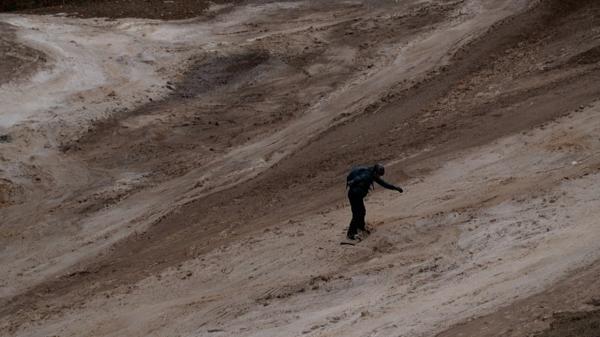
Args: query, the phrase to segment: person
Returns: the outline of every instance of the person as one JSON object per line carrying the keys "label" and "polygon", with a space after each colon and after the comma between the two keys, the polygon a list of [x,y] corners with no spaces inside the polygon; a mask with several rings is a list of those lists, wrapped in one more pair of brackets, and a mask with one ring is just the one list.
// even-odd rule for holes
{"label": "person", "polygon": [[368,193],[370,189],[374,188],[375,182],[384,188],[397,191],[401,193],[403,192],[402,188],[396,186],[386,182],[381,178],[385,173],[384,165],[379,164],[369,167],[359,167],[353,168],[347,177],[348,198],[350,202],[352,214],[352,218],[347,233],[348,240],[357,240],[358,229],[369,234],[369,232],[365,225],[365,219],[366,211],[364,203],[364,199]]}

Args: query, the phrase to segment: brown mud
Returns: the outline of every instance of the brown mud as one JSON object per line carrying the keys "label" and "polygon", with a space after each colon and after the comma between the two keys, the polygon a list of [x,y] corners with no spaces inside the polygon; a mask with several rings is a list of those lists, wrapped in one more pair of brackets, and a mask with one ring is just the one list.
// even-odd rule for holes
{"label": "brown mud", "polygon": [[0,64],[0,85],[4,84],[15,78],[26,77],[34,72],[45,63],[45,58],[44,54],[17,42],[15,43],[14,29],[9,25],[0,22],[0,55],[2,55],[2,61]]}
{"label": "brown mud", "polygon": [[[56,322],[91,303],[98,293],[122,297],[145,281],[191,261],[202,260],[253,238],[279,231],[278,224],[288,223],[286,230],[302,231],[302,236],[313,235],[310,226],[294,219],[330,212],[344,204],[343,176],[351,165],[381,162],[388,164],[389,180],[405,183],[423,179],[463,153],[513,135],[524,134],[566,115],[576,116],[599,99],[600,61],[595,31],[600,27],[600,6],[593,1],[547,1],[493,24],[472,41],[451,52],[447,64],[437,64],[420,76],[397,80],[374,97],[362,98],[360,102],[343,102],[342,112],[326,129],[307,135],[303,145],[290,151],[266,171],[228,186],[212,186],[210,180],[188,179],[190,190],[208,188],[162,213],[150,226],[116,241],[100,254],[82,258],[67,270],[42,280],[25,291],[0,299],[3,331],[14,336],[30,327],[30,316],[41,317],[34,323]],[[465,1],[441,1],[407,7],[407,12],[384,16],[387,4],[374,8],[382,12],[375,15],[367,5],[341,6],[325,3],[253,22],[245,28],[261,37],[217,52],[204,50],[190,58],[188,71],[163,85],[167,93],[162,99],[144,102],[134,109],[124,109],[92,124],[80,136],[61,140],[60,153],[69,162],[79,163],[95,174],[77,192],[63,198],[59,206],[39,205],[39,214],[52,219],[82,219],[144,195],[155,188],[189,176],[236,149],[268,137],[301,120],[314,107],[392,62],[380,56],[381,51],[431,32],[458,13]],[[352,268],[364,268],[371,259],[407,249],[419,262],[431,258],[410,245],[429,243],[453,256],[458,234],[453,230],[434,226],[432,235],[420,232],[399,221],[407,233],[406,248],[400,248],[375,237],[371,253],[328,262],[327,277],[310,282],[335,291]],[[544,323],[510,331],[516,337],[548,328],[543,336],[593,335],[596,312],[557,315],[549,328]],[[494,314],[457,325],[439,336],[479,335],[483,326],[496,326],[489,335],[500,335],[500,326],[511,326],[534,311],[517,316]],[[333,14],[338,23],[314,22],[312,26],[260,36],[274,27],[269,20],[294,21],[319,10]],[[76,12],[81,16],[129,17],[137,8],[114,5],[104,7],[63,7],[40,10]],[[294,302],[296,292],[304,294],[305,284],[272,280],[274,288],[290,290],[266,295],[251,294],[262,307],[279,300]],[[542,180],[533,176],[524,184],[507,180],[512,193],[540,194],[556,185],[555,179]],[[99,187],[117,185],[120,177],[130,172],[144,172],[144,181],[127,190],[108,193],[92,192]],[[430,266],[410,267],[414,276],[442,274],[446,257],[434,259]],[[484,201],[461,207],[484,209],[510,197],[500,190]],[[182,18],[206,10],[188,7],[188,1],[166,16],[170,19]],[[215,316],[221,327],[208,330],[217,332],[233,318],[216,309]],[[138,16],[159,19],[166,3]],[[14,200],[0,194],[0,204],[13,213]],[[393,218],[382,220],[382,227],[399,225]],[[542,295],[552,299],[558,292],[550,290]],[[17,224],[5,226],[4,230],[16,230]],[[1,180],[7,186],[17,186],[9,180]],[[423,217],[428,220],[437,218],[432,213]],[[255,306],[241,300],[239,306]],[[322,249],[307,245],[306,250]]]}
{"label": "brown mud", "polygon": [[[14,12],[30,14],[60,14],[84,18],[108,18],[112,19],[121,18],[142,18],[168,20],[177,20],[196,17],[204,15],[206,10],[213,4],[219,3],[221,1],[191,0],[163,1],[164,0],[133,0],[129,1],[109,0],[9,0],[3,0],[0,4],[0,12]],[[224,3],[231,3],[230,0]]]}

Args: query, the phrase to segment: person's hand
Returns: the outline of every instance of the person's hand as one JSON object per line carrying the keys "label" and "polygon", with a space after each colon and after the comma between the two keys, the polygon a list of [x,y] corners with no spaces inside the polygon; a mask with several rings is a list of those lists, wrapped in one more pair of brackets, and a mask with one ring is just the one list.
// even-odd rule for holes
{"label": "person's hand", "polygon": [[396,190],[397,191],[400,193],[403,193],[403,189],[399,187],[397,187]]}

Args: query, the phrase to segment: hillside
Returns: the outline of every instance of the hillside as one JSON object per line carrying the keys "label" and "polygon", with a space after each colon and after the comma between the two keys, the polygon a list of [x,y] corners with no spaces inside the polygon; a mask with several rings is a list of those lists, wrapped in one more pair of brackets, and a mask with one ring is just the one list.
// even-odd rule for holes
{"label": "hillside", "polygon": [[[591,336],[599,336],[600,214],[600,85],[600,2],[571,0],[227,1],[119,1],[45,3],[0,14],[0,276],[0,336],[14,336]],[[341,246],[350,218],[344,179],[352,165],[385,164],[385,179],[403,186],[403,195],[377,187],[367,198],[367,219],[374,233],[355,246]]]}

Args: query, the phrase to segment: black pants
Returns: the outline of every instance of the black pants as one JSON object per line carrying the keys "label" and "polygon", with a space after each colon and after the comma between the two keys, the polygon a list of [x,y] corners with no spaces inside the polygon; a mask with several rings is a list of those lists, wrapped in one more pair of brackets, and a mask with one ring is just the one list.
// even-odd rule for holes
{"label": "black pants", "polygon": [[348,237],[352,237],[356,234],[358,230],[365,230],[365,219],[366,211],[364,203],[364,199],[368,192],[361,188],[351,187],[348,192],[348,197],[350,202],[352,213],[352,219],[349,226],[347,234]]}

